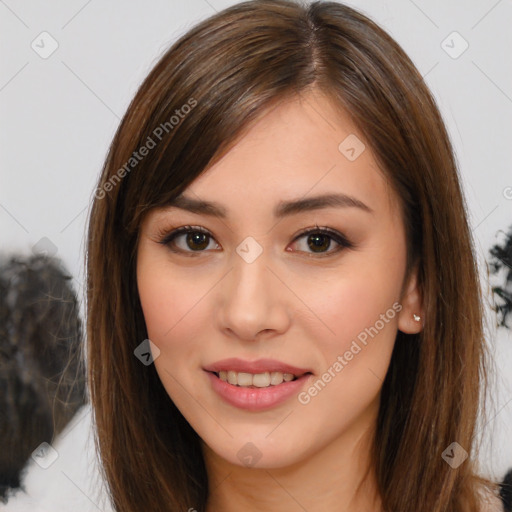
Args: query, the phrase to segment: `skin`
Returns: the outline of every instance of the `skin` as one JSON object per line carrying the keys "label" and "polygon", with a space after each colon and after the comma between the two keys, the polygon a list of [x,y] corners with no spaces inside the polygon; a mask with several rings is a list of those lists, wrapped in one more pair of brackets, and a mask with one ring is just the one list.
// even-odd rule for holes
{"label": "skin", "polygon": [[[152,210],[141,227],[137,264],[138,288],[149,337],[161,352],[154,363],[166,391],[201,438],[211,489],[207,511],[375,511],[381,510],[373,472],[363,481],[376,420],[381,387],[389,364],[397,330],[416,334],[423,326],[412,317],[423,313],[414,270],[406,283],[406,242],[396,194],[387,184],[369,146],[352,162],[337,147],[350,133],[365,141],[346,114],[340,114],[320,92],[313,90],[282,102],[257,120],[225,156],[195,180],[185,191],[186,196],[221,203],[229,213],[225,220],[174,208]],[[379,331],[306,406],[293,397],[277,407],[261,412],[245,411],[227,404],[214,392],[202,367],[227,357],[249,359],[272,358],[314,371],[313,383],[347,351],[360,332],[376,323],[397,302],[403,307]],[[276,220],[272,208],[281,201],[334,192],[348,194],[368,205],[372,213],[353,207],[330,207],[300,213]],[[355,247],[345,248],[323,239],[320,253],[308,246],[308,234],[295,241],[298,232],[316,225],[341,232]],[[183,234],[174,241],[175,252],[160,242],[162,235],[184,225],[200,226],[212,234],[201,253]],[[235,251],[247,236],[253,237],[264,251],[250,264]],[[256,446],[261,457],[254,467],[246,467],[236,454],[249,442]]]}

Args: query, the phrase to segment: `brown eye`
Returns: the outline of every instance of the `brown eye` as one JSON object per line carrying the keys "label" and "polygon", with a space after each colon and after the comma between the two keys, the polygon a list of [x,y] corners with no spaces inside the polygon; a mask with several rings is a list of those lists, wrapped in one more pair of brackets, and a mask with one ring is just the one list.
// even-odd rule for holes
{"label": "brown eye", "polygon": [[190,253],[197,252],[202,252],[207,249],[213,239],[213,237],[205,230],[199,227],[185,226],[173,231],[165,236],[160,242],[162,244],[168,246],[173,252],[186,252]]}
{"label": "brown eye", "polygon": [[323,234],[313,234],[309,235],[307,239],[308,245],[312,250],[314,252],[322,252],[330,247],[332,239],[328,236]]}
{"label": "brown eye", "polygon": [[[218,249],[219,245],[215,243],[212,248],[209,243],[216,241],[210,233],[201,227],[183,226],[165,235],[159,242],[167,247],[174,252],[179,252],[189,255],[199,254],[206,251],[210,246],[210,249]],[[317,225],[316,229],[310,229],[303,232],[295,238],[294,243],[299,245],[300,239],[305,239],[306,244],[299,248],[299,252],[303,252],[309,255],[329,256],[338,252],[344,248],[351,248],[355,246],[345,237],[340,233],[334,230],[327,228],[319,228]],[[330,250],[333,241],[337,246],[334,250]]]}
{"label": "brown eye", "polygon": [[[305,252],[309,254],[314,253],[321,255],[328,255],[336,253],[345,248],[351,248],[355,246],[345,237],[339,232],[326,228],[321,228],[317,227],[316,229],[310,229],[302,233],[294,239],[294,243],[304,238],[305,238],[306,244],[302,246],[301,252]],[[329,251],[334,240],[338,247],[333,250]]]}
{"label": "brown eye", "polygon": [[206,248],[209,244],[209,236],[201,232],[190,232],[186,233],[185,242],[189,248],[196,250],[201,250]]}

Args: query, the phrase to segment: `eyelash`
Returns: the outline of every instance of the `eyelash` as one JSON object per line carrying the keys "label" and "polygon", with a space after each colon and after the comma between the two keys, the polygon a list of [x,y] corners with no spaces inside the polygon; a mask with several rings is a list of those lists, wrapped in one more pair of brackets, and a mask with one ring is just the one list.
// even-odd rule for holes
{"label": "eyelash", "polygon": [[[344,249],[351,249],[356,246],[343,235],[337,231],[316,225],[314,228],[308,228],[300,232],[294,239],[292,243],[307,235],[314,234],[319,234],[326,235],[337,243],[339,247],[332,251],[321,253],[307,252],[311,257],[320,258],[330,256],[339,252]],[[194,257],[206,250],[192,251],[185,251],[181,249],[175,249],[171,248],[171,244],[179,235],[193,233],[202,233],[215,240],[213,236],[205,229],[198,226],[193,226],[188,225],[175,229],[170,232],[164,230],[158,233],[159,243],[168,247],[172,252],[179,253]]]}

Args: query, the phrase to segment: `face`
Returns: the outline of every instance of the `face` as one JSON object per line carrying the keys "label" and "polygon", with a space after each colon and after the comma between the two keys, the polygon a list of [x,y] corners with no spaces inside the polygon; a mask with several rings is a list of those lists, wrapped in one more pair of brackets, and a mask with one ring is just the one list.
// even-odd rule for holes
{"label": "face", "polygon": [[[376,420],[379,395],[389,363],[397,331],[418,332],[412,313],[421,314],[414,274],[405,284],[406,240],[397,197],[386,182],[367,144],[347,115],[340,115],[320,93],[313,92],[281,102],[258,120],[223,158],[197,178],[182,194],[190,200],[213,202],[218,211],[189,209],[191,202],[151,211],[142,223],[137,258],[137,284],[149,337],[156,349],[155,367],[167,393],[210,450],[232,464],[247,465],[256,460],[259,467],[282,467],[296,463],[342,439],[355,438]],[[305,200],[301,207],[286,204]],[[331,194],[330,202],[320,199]]]}

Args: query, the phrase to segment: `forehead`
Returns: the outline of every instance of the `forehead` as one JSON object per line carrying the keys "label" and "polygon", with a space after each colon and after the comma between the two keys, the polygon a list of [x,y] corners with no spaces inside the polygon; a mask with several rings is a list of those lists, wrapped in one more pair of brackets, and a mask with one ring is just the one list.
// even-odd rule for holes
{"label": "forehead", "polygon": [[188,186],[184,193],[187,197],[215,202],[223,206],[225,217],[257,214],[274,215],[282,201],[336,193],[343,194],[363,203],[380,214],[393,213],[396,202],[383,174],[378,166],[370,148],[348,114],[337,108],[321,93],[311,91],[306,94],[289,98],[278,103],[263,114],[246,129],[241,137],[214,165],[207,169]]}
{"label": "forehead", "polygon": [[224,196],[228,199],[231,192],[243,195],[250,192],[249,187],[257,187],[259,191],[267,193],[267,197],[302,194],[330,190],[333,185],[347,193],[355,191],[355,186],[367,198],[385,188],[385,181],[367,144],[347,113],[335,108],[323,95],[316,91],[281,101],[254,123],[224,157],[191,184],[190,189],[199,194],[208,190],[220,192],[223,184],[226,188]]}

